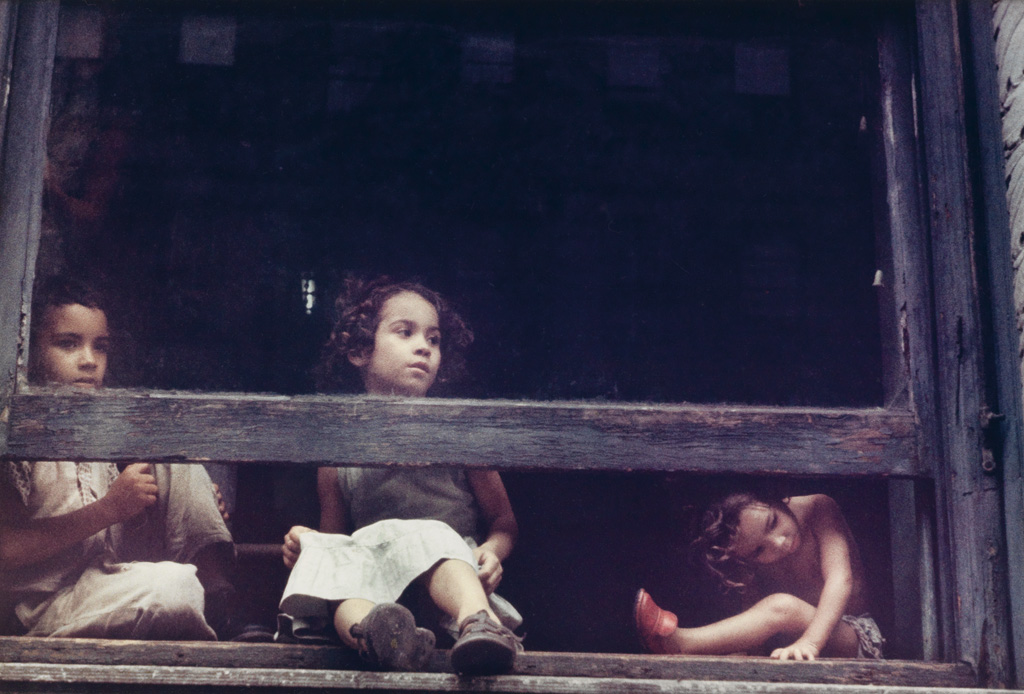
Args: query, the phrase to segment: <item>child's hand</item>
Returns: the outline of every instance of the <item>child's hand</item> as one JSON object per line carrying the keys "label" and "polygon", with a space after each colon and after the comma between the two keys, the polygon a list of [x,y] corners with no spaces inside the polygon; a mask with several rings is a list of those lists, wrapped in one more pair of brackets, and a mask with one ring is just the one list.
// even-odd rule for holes
{"label": "child's hand", "polygon": [[229,514],[226,508],[226,504],[223,499],[223,497],[218,484],[212,483],[215,501],[219,512],[226,523],[229,519]]}
{"label": "child's hand", "polygon": [[479,568],[478,575],[487,595],[493,593],[501,581],[503,572],[500,560],[494,552],[484,547],[478,547],[473,551]]}
{"label": "child's hand", "polygon": [[293,526],[284,538],[284,542],[282,546],[282,552],[284,564],[289,568],[293,568],[301,551],[301,547],[299,537],[308,532],[315,532],[310,528],[302,526]]}
{"label": "child's hand", "polygon": [[811,661],[815,660],[819,653],[819,649],[811,642],[802,639],[787,647],[776,649],[771,653],[771,658],[786,660],[790,659]]}
{"label": "child's hand", "polygon": [[113,523],[123,522],[137,515],[157,501],[157,487],[155,477],[150,473],[150,463],[134,463],[126,466],[110,487],[103,500],[110,513]]}

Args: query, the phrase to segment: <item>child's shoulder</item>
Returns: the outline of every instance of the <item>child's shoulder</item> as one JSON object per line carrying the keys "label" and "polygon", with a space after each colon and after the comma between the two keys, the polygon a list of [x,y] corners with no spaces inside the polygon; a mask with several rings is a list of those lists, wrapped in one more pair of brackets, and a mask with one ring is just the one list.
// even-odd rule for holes
{"label": "child's shoulder", "polygon": [[839,505],[833,498],[825,494],[811,494],[807,495],[789,497],[786,503],[792,512],[798,517],[809,519],[833,517],[842,514]]}

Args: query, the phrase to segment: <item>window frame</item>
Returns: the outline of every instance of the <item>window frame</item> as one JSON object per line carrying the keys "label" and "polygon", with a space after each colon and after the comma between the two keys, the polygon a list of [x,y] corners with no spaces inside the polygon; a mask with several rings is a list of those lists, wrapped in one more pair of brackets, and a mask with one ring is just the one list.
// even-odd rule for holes
{"label": "window frame", "polygon": [[[455,464],[504,468],[653,470],[889,478],[893,527],[914,530],[900,547],[915,554],[901,569],[911,600],[898,628],[904,635],[917,634],[924,658],[971,662],[986,686],[1012,684],[1021,646],[1011,638],[1004,532],[1022,523],[1001,515],[1002,491],[984,418],[990,410],[986,380],[985,329],[978,279],[976,200],[992,190],[973,185],[970,164],[979,147],[965,120],[965,107],[974,103],[964,84],[968,67],[960,54],[966,31],[956,5],[919,0],[912,20],[891,19],[879,33],[880,63],[881,205],[890,237],[879,243],[886,407],[854,409],[442,400],[394,400],[364,397],[303,397],[112,390],[90,395],[27,387],[23,373],[32,282],[39,236],[45,133],[59,2],[0,0],[0,61],[11,96],[0,104],[6,125],[0,169],[0,411],[0,457],[22,459],[145,459],[160,462],[267,462],[301,464]],[[1020,467],[1016,436],[1021,409],[1004,394],[1000,405],[1016,449],[1003,451],[1005,465]],[[980,231],[991,239],[1010,230],[990,218]],[[381,427],[393,435],[381,444]],[[757,453],[772,464],[756,464]],[[975,38],[976,54],[985,43]]]}

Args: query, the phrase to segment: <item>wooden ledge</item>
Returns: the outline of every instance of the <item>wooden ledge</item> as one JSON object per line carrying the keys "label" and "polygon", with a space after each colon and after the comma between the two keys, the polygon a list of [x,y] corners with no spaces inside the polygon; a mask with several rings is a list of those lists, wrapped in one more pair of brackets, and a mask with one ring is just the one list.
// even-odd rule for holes
{"label": "wooden ledge", "polygon": [[[344,692],[384,691],[391,692],[499,692],[513,694],[563,693],[575,694],[628,692],[632,694],[744,694],[758,692],[769,694],[878,694],[878,685],[855,685],[607,678],[504,676],[461,678],[453,674],[425,673],[386,673],[353,671],[270,669],[225,669],[197,667],[68,665],[46,665],[34,663],[0,664],[0,685],[4,691],[59,692],[160,692],[175,691],[198,692],[229,691],[298,693],[323,691]],[[991,690],[938,687],[919,687],[885,686],[886,694],[959,694],[987,692]]]}
{"label": "wooden ledge", "polygon": [[[148,642],[83,639],[51,639],[24,637],[4,637],[0,639],[0,691],[24,691],[18,683],[65,682],[116,685],[146,682],[189,687],[199,683],[226,687],[349,688],[433,691],[478,691],[465,685],[468,680],[451,675],[445,651],[438,651],[425,673],[381,673],[362,670],[352,651],[336,647],[268,644],[182,642]],[[748,687],[775,685],[790,687],[771,691],[797,691],[796,685],[818,686],[804,691],[821,691],[838,686],[875,686],[962,690],[978,686],[975,674],[968,664],[826,659],[809,663],[779,662],[764,658],[656,656],[643,655],[528,652],[520,656],[513,672],[500,677],[471,679],[492,682],[480,690],[513,692],[726,691],[709,687],[711,682],[748,683],[743,687],[727,691],[752,691]],[[629,685],[612,686],[611,681],[624,681]]]}

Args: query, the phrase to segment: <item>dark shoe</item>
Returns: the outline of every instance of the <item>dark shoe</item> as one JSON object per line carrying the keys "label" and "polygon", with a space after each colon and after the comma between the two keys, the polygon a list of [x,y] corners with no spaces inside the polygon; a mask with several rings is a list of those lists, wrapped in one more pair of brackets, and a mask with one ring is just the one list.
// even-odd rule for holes
{"label": "dark shoe", "polygon": [[350,632],[360,643],[359,655],[367,664],[380,669],[398,671],[420,671],[426,666],[434,650],[435,638],[433,632],[416,626],[412,613],[405,607],[396,603],[382,603],[374,606],[361,622],[351,627]]}
{"label": "dark shoe", "polygon": [[452,668],[459,674],[474,675],[496,674],[508,672],[513,666],[517,652],[522,650],[521,639],[506,627],[493,621],[484,610],[467,617],[460,625],[460,636],[450,651]]}
{"label": "dark shoe", "polygon": [[258,624],[246,624],[239,630],[237,634],[231,637],[230,641],[236,642],[255,643],[269,643],[274,641],[274,632],[265,626]]}
{"label": "dark shoe", "polygon": [[644,589],[640,589],[636,595],[634,606],[635,627],[641,643],[646,651],[655,654],[664,654],[668,652],[664,646],[663,639],[669,636],[676,630],[678,623],[677,616],[671,612],[659,608],[648,593]]}

